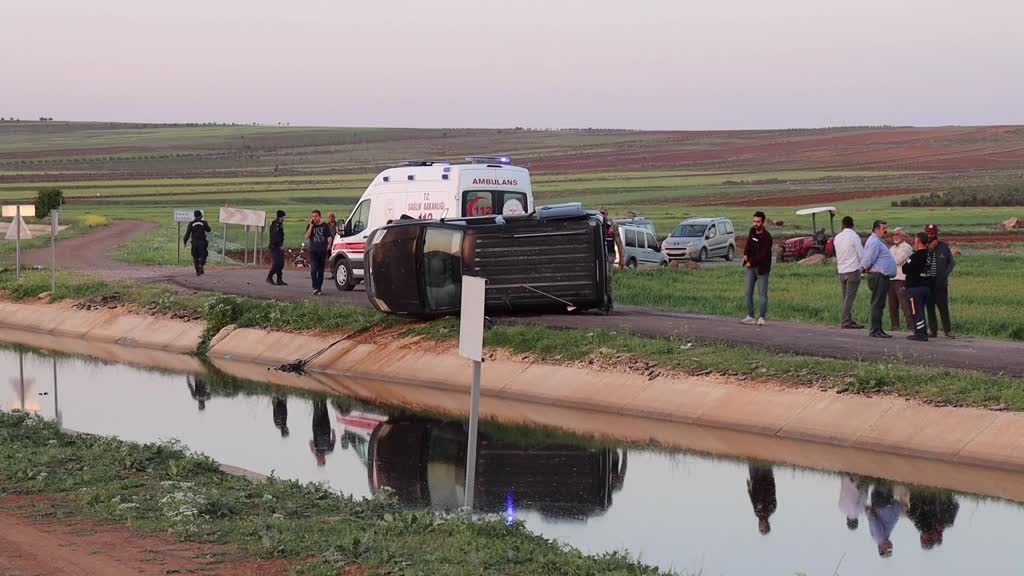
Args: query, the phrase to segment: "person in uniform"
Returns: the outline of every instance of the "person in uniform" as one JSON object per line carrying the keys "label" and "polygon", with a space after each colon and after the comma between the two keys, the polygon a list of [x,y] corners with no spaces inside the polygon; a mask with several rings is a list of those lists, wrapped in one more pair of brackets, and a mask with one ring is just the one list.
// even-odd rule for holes
{"label": "person in uniform", "polygon": [[204,269],[208,254],[208,234],[212,231],[209,225],[203,218],[203,213],[199,210],[195,210],[194,215],[194,220],[189,223],[183,238],[183,244],[187,246],[191,238],[192,244],[191,253],[195,270],[197,276],[201,276],[205,273]]}
{"label": "person in uniform", "polygon": [[270,270],[267,275],[266,282],[272,284],[280,286],[286,286],[287,284],[283,282],[284,252],[283,246],[285,237],[283,223],[286,213],[282,210],[277,210],[275,220],[271,223],[269,231],[269,249],[272,261],[272,265]]}

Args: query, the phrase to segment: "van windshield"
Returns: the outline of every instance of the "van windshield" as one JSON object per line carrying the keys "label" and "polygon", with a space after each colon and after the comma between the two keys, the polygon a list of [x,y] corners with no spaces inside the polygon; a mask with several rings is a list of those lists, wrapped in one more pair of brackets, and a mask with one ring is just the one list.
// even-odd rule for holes
{"label": "van windshield", "polygon": [[672,232],[671,237],[699,237],[703,236],[707,225],[699,224],[680,224]]}
{"label": "van windshield", "polygon": [[423,249],[423,277],[427,302],[429,310],[440,310],[456,308],[460,305],[461,294],[462,252],[463,231],[429,226],[426,231]]}

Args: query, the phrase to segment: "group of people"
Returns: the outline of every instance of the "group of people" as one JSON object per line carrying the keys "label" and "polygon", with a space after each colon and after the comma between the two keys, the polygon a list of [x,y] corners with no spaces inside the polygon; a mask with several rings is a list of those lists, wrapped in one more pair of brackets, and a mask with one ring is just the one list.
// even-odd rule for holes
{"label": "group of people", "polygon": [[[959,505],[953,493],[947,490],[904,486],[881,480],[871,481],[844,473],[840,478],[841,482],[838,506],[844,517],[848,530],[858,530],[861,515],[867,519],[870,533],[877,546],[878,554],[885,559],[893,555],[892,533],[901,517],[908,517],[919,532],[921,549],[928,550],[942,544],[944,531],[953,525],[959,509]],[[748,473],[747,489],[758,525],[759,532],[765,536],[771,532],[770,518],[777,508],[775,479],[772,467],[768,465],[750,463]]]}
{"label": "group of people", "polygon": [[[306,226],[305,237],[308,242],[310,273],[314,295],[320,296],[334,238],[338,234],[339,226],[335,213],[329,213],[327,220],[323,220],[321,210],[313,210]],[[271,267],[266,278],[267,283],[279,286],[288,285],[283,281],[285,232],[284,227],[285,211],[277,210],[275,218],[269,226],[269,252],[271,259]],[[202,277],[208,255],[208,239],[211,229],[200,210],[195,210],[194,220],[190,222],[182,239],[185,246],[192,242],[191,253],[196,274]]]}
{"label": "group of people", "polygon": [[[890,308],[890,330],[900,330],[901,310],[912,333],[907,339],[922,341],[937,337],[939,316],[945,337],[953,339],[949,307],[949,278],[955,266],[955,260],[949,245],[938,238],[939,226],[929,223],[921,233],[911,236],[902,228],[893,229],[893,246],[885,244],[889,233],[887,221],[877,220],[872,224],[872,232],[865,243],[855,230],[853,217],[847,216],[842,219],[843,230],[833,240],[842,296],[841,327],[848,329],[864,329],[853,317],[853,310],[861,282],[865,276],[871,293],[869,336],[879,338],[892,338],[883,328],[883,318],[886,306]],[[741,322],[762,326],[766,324],[768,297],[768,282],[774,255],[772,236],[765,228],[766,215],[759,210],[754,215],[744,251],[746,316]],[[759,287],[760,306],[755,320],[754,295],[755,287]]]}

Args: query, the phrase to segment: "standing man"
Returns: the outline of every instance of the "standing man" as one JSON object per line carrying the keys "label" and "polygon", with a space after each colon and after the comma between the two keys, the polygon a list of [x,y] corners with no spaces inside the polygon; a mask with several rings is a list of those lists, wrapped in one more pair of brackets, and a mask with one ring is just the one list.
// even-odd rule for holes
{"label": "standing man", "polygon": [[842,292],[843,301],[841,315],[841,327],[848,329],[861,329],[865,326],[853,321],[852,312],[861,280],[861,262],[864,248],[860,237],[854,230],[854,221],[852,217],[846,215],[842,220],[843,229],[834,239],[837,266]]}
{"label": "standing man", "polygon": [[[283,282],[284,254],[283,246],[285,237],[283,226],[283,221],[286,215],[285,211],[279,209],[276,213],[276,219],[271,223],[269,231],[269,250],[272,261],[272,266],[266,278],[266,283],[282,286],[288,285]],[[272,277],[276,276],[276,282]]]}
{"label": "standing man", "polygon": [[862,271],[867,274],[869,287],[872,292],[870,314],[871,321],[870,330],[870,336],[878,338],[892,338],[882,330],[882,319],[888,296],[890,280],[896,275],[896,264],[891,253],[885,243],[885,237],[889,234],[886,221],[876,220],[873,224],[872,233],[869,237],[865,246],[862,261]]}
{"label": "standing man", "polygon": [[949,245],[938,238],[939,228],[934,224],[928,224],[925,231],[929,239],[928,246],[932,260],[933,273],[927,305],[928,322],[931,337],[937,337],[938,325],[936,314],[936,307],[941,318],[944,333],[947,338],[953,339],[949,308],[949,294],[948,289],[949,277],[955,267],[955,261]]}
{"label": "standing man", "polygon": [[199,210],[194,210],[194,220],[190,222],[183,237],[183,245],[188,245],[190,238],[192,242],[191,253],[197,277],[205,273],[204,269],[208,253],[208,234],[212,231],[209,225],[203,218],[203,213]]}
{"label": "standing man", "polygon": [[771,234],[763,227],[767,216],[761,211],[757,211],[753,216],[753,225],[748,233],[746,244],[744,250],[743,263],[745,267],[745,294],[747,309],[747,316],[741,321],[745,324],[755,324],[754,315],[753,295],[755,283],[759,283],[759,293],[760,303],[759,316],[756,322],[758,326],[765,326],[768,300],[768,283],[772,260],[773,240]]}
{"label": "standing man", "polygon": [[919,233],[915,238],[915,251],[910,258],[902,267],[906,280],[906,291],[910,300],[911,318],[911,325],[914,333],[907,339],[921,341],[928,341],[928,335],[927,324],[925,318],[925,308],[930,290],[931,278],[930,274],[929,239],[926,233]]}
{"label": "standing man", "polygon": [[890,324],[891,330],[896,331],[900,330],[900,312],[902,311],[908,326],[912,328],[909,299],[905,290],[905,275],[902,270],[902,266],[907,262],[914,251],[913,245],[909,242],[904,228],[898,226],[893,232],[893,246],[889,249],[896,264],[896,275],[890,283],[888,298],[888,303],[890,315]]}
{"label": "standing man", "polygon": [[313,295],[317,296],[321,294],[324,277],[324,270],[330,244],[333,239],[331,235],[330,226],[322,220],[322,213],[318,210],[314,210],[304,237],[309,241],[311,278],[313,291]]}
{"label": "standing man", "polygon": [[[339,229],[339,224],[337,221],[335,212],[329,212],[328,216],[327,223],[331,230],[331,245],[333,245],[334,238],[338,235]],[[327,278],[333,279],[333,275],[328,265],[331,252],[330,247],[327,251],[327,256],[325,261],[326,275]]]}

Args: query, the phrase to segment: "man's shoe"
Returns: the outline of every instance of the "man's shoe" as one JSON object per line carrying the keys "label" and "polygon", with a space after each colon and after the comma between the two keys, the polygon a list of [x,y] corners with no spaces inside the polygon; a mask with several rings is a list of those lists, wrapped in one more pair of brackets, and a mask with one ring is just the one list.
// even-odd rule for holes
{"label": "man's shoe", "polygon": [[846,329],[862,329],[865,327],[855,322],[849,322],[851,323],[841,324],[841,328]]}
{"label": "man's shoe", "polygon": [[286,286],[289,285],[282,280],[283,279],[278,279],[276,282],[276,285],[279,286]]}
{"label": "man's shoe", "polygon": [[314,296],[318,296],[321,295],[321,291],[319,290],[314,290],[313,293]]}
{"label": "man's shoe", "polygon": [[928,341],[928,337],[924,335],[914,334],[907,336],[907,340],[916,341],[926,342]]}
{"label": "man's shoe", "polygon": [[892,336],[888,334],[883,331],[876,331],[878,332],[874,332],[870,333],[870,336],[876,338],[892,338]]}
{"label": "man's shoe", "polygon": [[937,332],[929,332],[928,336],[931,338],[937,338],[938,335]]}
{"label": "man's shoe", "polygon": [[951,332],[945,332],[944,334],[947,339],[956,339],[955,335]]}
{"label": "man's shoe", "polygon": [[266,281],[268,284],[275,285],[275,283],[272,279],[272,278],[268,276],[266,279]]}
{"label": "man's shoe", "polygon": [[752,325],[756,323],[756,321],[753,317],[749,316],[748,316],[741,320],[741,323],[748,325]]}
{"label": "man's shoe", "polygon": [[766,325],[766,322],[764,317],[760,317],[757,321],[757,326],[762,327]]}

